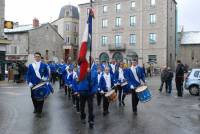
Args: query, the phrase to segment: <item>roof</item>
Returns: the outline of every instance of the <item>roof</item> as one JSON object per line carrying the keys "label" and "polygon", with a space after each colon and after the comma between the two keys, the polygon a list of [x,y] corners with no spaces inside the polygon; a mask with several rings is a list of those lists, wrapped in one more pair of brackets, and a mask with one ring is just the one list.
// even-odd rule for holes
{"label": "roof", "polygon": [[200,44],[200,31],[193,31],[189,32],[184,32],[182,35],[181,44]]}
{"label": "roof", "polygon": [[12,29],[4,29],[4,33],[13,33],[22,32],[26,32],[30,30],[34,29],[33,25],[31,24],[27,25],[21,25],[17,26]]}
{"label": "roof", "polygon": [[70,5],[66,5],[62,7],[60,11],[59,18],[60,19],[67,17],[71,17],[74,18],[79,19],[79,12],[77,7]]}

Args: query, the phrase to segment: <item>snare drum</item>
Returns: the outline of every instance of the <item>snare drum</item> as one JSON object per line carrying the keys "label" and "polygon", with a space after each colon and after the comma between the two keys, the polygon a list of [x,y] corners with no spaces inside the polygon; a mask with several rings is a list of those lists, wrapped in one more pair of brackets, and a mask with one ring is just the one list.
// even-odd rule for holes
{"label": "snare drum", "polygon": [[50,92],[53,92],[53,88],[52,87],[49,83],[45,82],[42,82],[38,84],[32,88],[32,93],[36,99],[41,100],[47,98],[49,96]]}
{"label": "snare drum", "polygon": [[147,87],[148,86],[141,86],[137,88],[136,91],[138,97],[140,101],[144,103],[150,101],[151,99],[151,94]]}
{"label": "snare drum", "polygon": [[129,84],[128,83],[126,80],[125,82],[123,82],[121,83],[121,87],[123,87]]}
{"label": "snare drum", "polygon": [[112,90],[108,92],[105,94],[105,97],[107,97],[109,102],[113,102],[117,100],[117,92],[116,94],[115,90]]}

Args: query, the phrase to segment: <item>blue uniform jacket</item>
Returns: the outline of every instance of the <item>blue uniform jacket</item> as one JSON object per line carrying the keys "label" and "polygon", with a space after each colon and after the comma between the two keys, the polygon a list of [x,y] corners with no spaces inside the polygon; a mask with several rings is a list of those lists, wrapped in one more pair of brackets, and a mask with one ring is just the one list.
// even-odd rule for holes
{"label": "blue uniform jacket", "polygon": [[[34,85],[36,85],[41,82],[41,78],[40,80],[36,75],[33,67],[31,63],[28,68],[27,77],[27,82],[29,83],[30,82]],[[41,62],[39,70],[39,72],[41,76],[41,77],[45,77],[49,78],[49,74],[47,64]]]}
{"label": "blue uniform jacket", "polygon": [[[137,87],[141,85],[141,82],[136,81],[136,80],[132,72],[131,68],[130,68],[126,70],[128,71],[127,72],[125,76],[128,81],[129,86],[131,87],[132,84],[134,87]],[[136,72],[139,79],[139,80],[143,80],[141,81],[145,82],[145,76],[141,67],[137,66],[136,68]]]}
{"label": "blue uniform jacket", "polygon": [[96,75],[94,78],[94,75],[92,79],[91,74],[92,73],[88,73],[85,79],[79,82],[78,88],[78,92],[81,93],[85,93],[94,94],[97,92],[98,84],[98,80]]}
{"label": "blue uniform jacket", "polygon": [[54,64],[49,64],[50,69],[51,73],[55,73],[56,71],[56,65]]}
{"label": "blue uniform jacket", "polygon": [[[104,75],[103,73],[100,79],[99,85],[100,91],[102,91],[107,92],[108,90],[106,84],[105,77],[104,79]],[[111,80],[111,89],[113,87],[115,83],[114,78],[112,74],[110,74]]]}
{"label": "blue uniform jacket", "polygon": [[73,79],[73,73],[65,75],[65,81],[64,79],[65,85],[71,86],[69,85],[72,85]]}

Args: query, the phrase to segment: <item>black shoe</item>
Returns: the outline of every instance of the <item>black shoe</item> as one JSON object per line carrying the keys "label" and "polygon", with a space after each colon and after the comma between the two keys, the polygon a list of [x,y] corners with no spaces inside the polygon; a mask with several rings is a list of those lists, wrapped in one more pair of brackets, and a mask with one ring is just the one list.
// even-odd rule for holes
{"label": "black shoe", "polygon": [[85,119],[81,119],[82,124],[86,124],[86,123]]}
{"label": "black shoe", "polygon": [[124,100],[123,102],[122,100],[122,105],[125,106]]}
{"label": "black shoe", "polygon": [[123,103],[119,102],[119,106],[123,105],[121,104]]}
{"label": "black shoe", "polygon": [[92,129],[93,129],[94,125],[94,122],[90,121],[89,124],[89,128]]}
{"label": "black shoe", "polygon": [[104,111],[103,114],[103,116],[105,116],[109,114],[109,111]]}
{"label": "black shoe", "polygon": [[78,115],[80,112],[80,110],[77,110]]}

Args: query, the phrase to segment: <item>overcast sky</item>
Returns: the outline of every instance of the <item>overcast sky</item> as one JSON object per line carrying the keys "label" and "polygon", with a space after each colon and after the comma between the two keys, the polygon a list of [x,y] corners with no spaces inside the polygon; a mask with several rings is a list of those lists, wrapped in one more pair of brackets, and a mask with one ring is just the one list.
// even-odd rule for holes
{"label": "overcast sky", "polygon": [[[5,9],[5,19],[7,20],[11,20],[15,22],[19,22],[21,24],[31,24],[34,17],[37,17],[40,21],[41,22],[47,22],[52,21],[58,18],[58,17],[61,7],[67,4],[71,4],[76,6],[81,3],[89,2],[89,0],[5,0],[6,4]],[[184,24],[184,30],[187,31],[195,31],[199,30],[200,32],[200,0],[176,0],[178,3],[178,20],[179,26]]]}

